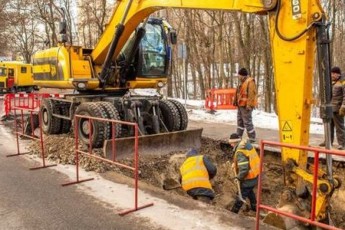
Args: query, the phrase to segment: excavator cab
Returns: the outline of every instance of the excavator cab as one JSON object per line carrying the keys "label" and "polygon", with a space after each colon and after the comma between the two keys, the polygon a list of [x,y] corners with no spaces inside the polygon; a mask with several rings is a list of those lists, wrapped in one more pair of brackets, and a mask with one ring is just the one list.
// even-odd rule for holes
{"label": "excavator cab", "polygon": [[168,73],[168,69],[170,58],[167,54],[168,54],[168,49],[167,40],[165,35],[164,30],[161,25],[162,24],[148,24],[145,28],[146,32],[140,44],[139,51],[140,49],[139,66],[141,67],[138,73],[139,75],[144,77],[155,76],[166,76]]}
{"label": "excavator cab", "polygon": [[[165,82],[168,75],[170,75],[171,57],[171,44],[176,44],[176,32],[171,27],[165,26],[168,24],[164,20],[156,18],[150,18],[145,22],[140,24],[137,29],[133,32],[121,51],[116,61],[117,67],[119,69],[120,77],[123,87],[134,88],[129,84],[124,84],[130,81],[134,81],[138,78],[142,81],[159,78]],[[133,82],[135,86],[138,82]]]}

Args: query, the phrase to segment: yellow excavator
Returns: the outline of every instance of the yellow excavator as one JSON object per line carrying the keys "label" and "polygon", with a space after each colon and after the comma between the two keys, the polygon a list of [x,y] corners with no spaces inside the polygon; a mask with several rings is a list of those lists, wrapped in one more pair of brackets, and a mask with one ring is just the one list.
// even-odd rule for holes
{"label": "yellow excavator", "polygon": [[[188,118],[185,108],[177,101],[164,99],[157,95],[134,95],[133,90],[139,88],[159,88],[165,85],[169,71],[171,56],[170,44],[176,43],[176,35],[171,27],[161,19],[149,18],[150,14],[158,10],[171,8],[234,11],[268,15],[274,72],[279,129],[281,142],[307,146],[309,142],[310,113],[313,102],[312,89],[315,59],[318,54],[321,108],[328,148],[330,148],[329,134],[332,111],[330,104],[331,83],[330,78],[330,57],[328,31],[326,16],[319,0],[164,0],[117,1],[114,12],[106,29],[94,49],[87,49],[77,46],[67,45],[65,30],[66,24],[62,22],[60,28],[61,36],[59,46],[35,53],[33,60],[33,70],[35,86],[74,89],[79,93],[67,95],[62,99],[45,99],[41,106],[43,130],[51,135],[69,131],[73,114],[87,115],[118,120],[137,122],[142,136],[148,136],[147,144],[156,145],[159,150],[160,143],[167,149],[171,143],[162,141],[161,137],[177,133],[174,137],[183,136],[183,140],[191,141],[202,134],[187,131]],[[307,152],[282,147],[282,159],[287,177],[297,196],[306,192],[306,184],[311,183],[311,173],[307,166]],[[318,188],[316,211],[316,220],[323,221],[328,219],[329,200],[334,190],[339,187],[340,181],[332,177],[332,158],[327,156],[327,173],[320,173],[317,184]],[[111,125],[94,122],[90,128],[87,119],[80,119],[77,126],[81,140],[88,144],[89,133],[92,137],[92,146],[99,147],[111,137]],[[132,129],[117,124],[115,137],[133,136]]]}

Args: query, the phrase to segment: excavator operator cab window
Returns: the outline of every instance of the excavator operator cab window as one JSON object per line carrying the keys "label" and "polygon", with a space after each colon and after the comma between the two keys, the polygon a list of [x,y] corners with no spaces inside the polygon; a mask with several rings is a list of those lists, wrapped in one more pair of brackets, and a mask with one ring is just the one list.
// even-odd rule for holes
{"label": "excavator operator cab window", "polygon": [[[170,48],[168,45],[169,41],[168,40],[169,38],[163,26],[163,23],[161,19],[156,19],[150,18],[145,25],[145,34],[140,41],[139,45],[138,50],[129,67],[129,71],[126,77],[127,80],[134,80],[138,76],[145,78],[165,77],[169,74],[170,56],[171,55]],[[137,33],[134,31],[124,46],[116,60],[118,68],[121,68],[126,65],[130,56],[131,51],[135,48],[135,40]]]}
{"label": "excavator operator cab window", "polygon": [[164,29],[161,24],[153,24],[147,23],[145,28],[146,30],[145,36],[142,38],[139,50],[141,54],[140,60],[141,64],[141,71],[140,75],[148,77],[150,76],[154,77],[162,75],[166,76],[167,68],[167,40]]}

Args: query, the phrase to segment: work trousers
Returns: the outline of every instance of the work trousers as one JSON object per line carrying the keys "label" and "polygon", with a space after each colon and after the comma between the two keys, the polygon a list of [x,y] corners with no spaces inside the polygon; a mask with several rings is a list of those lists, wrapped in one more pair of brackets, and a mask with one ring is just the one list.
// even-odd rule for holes
{"label": "work trousers", "polygon": [[333,143],[334,137],[334,129],[336,130],[336,134],[338,143],[340,146],[345,147],[345,132],[344,121],[344,117],[339,115],[338,111],[333,113],[333,118],[331,124],[331,143]]}
{"label": "work trousers", "polygon": [[[252,187],[241,187],[241,189],[242,197],[245,201],[247,197],[248,198],[250,202],[251,209],[252,211],[256,211],[256,198],[255,194],[253,190],[254,190],[254,186]],[[238,213],[241,208],[243,204],[243,201],[240,200],[238,196],[237,197],[235,203],[232,208],[231,211],[231,212]]]}
{"label": "work trousers", "polygon": [[237,133],[241,138],[243,134],[245,129],[247,130],[247,134],[249,139],[255,140],[256,136],[256,135],[252,120],[252,113],[253,109],[246,109],[246,107],[238,107],[237,114]]}

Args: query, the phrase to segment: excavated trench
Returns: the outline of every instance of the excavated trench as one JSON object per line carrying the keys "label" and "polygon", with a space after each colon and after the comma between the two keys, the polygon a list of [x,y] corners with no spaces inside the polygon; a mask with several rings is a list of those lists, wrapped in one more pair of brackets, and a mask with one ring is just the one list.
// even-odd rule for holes
{"label": "excavated trench", "polygon": [[[212,181],[216,196],[211,204],[227,210],[233,205],[237,190],[233,179],[234,175],[231,169],[231,160],[228,153],[223,152],[220,148],[221,141],[207,138],[202,138],[200,153],[206,155],[216,164],[218,172],[216,176]],[[179,179],[179,168],[185,158],[185,152],[177,151],[164,155],[149,155],[141,156],[139,162],[139,180],[147,183],[163,190],[163,184],[173,188]],[[279,154],[270,152],[265,153],[262,198],[262,203],[271,206],[275,207],[279,200],[280,195],[284,188],[284,176]],[[45,137],[45,152],[47,158],[61,164],[74,164],[74,149],[75,145],[74,138],[70,135],[66,134],[64,135],[53,135]],[[334,193],[331,203],[332,207],[331,212],[331,217],[336,227],[345,228],[345,213],[342,205],[345,201],[345,188],[342,187]],[[132,171],[116,167],[115,166],[82,156],[80,162],[83,168],[88,171],[90,170],[102,173],[110,170],[132,177],[133,173]],[[334,162],[333,169],[334,173],[343,181],[345,176],[344,162]],[[32,154],[40,155],[40,145],[36,142],[32,142],[28,148]],[[177,196],[189,196],[180,188],[174,188],[167,192]],[[133,165],[133,159],[122,159],[121,162],[129,165]],[[238,215],[254,215],[250,212],[247,212],[244,207]],[[324,168],[326,164],[320,160],[320,166]],[[95,150],[96,154],[102,154],[102,150]]]}

